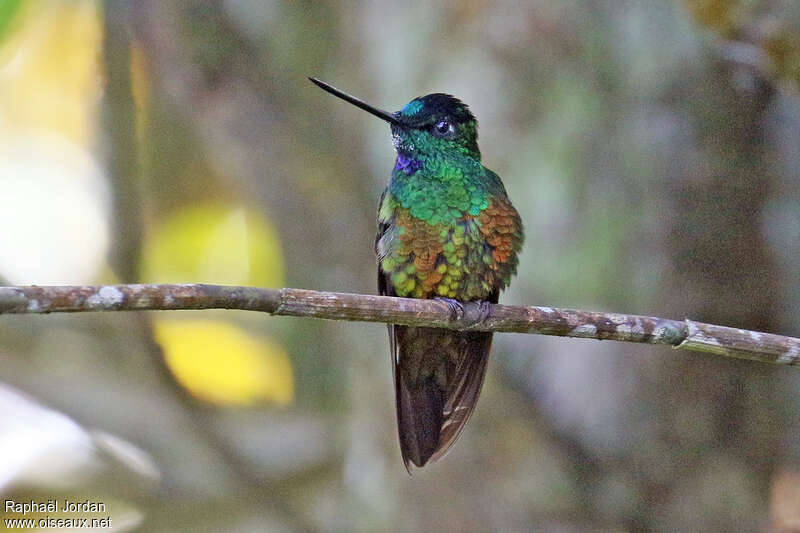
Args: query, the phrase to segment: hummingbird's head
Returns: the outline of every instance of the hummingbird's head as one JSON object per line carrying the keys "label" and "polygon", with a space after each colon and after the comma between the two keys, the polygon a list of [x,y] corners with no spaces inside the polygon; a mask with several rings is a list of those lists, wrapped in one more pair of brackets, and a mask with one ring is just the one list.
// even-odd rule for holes
{"label": "hummingbird's head", "polygon": [[392,124],[393,141],[398,152],[408,155],[419,153],[427,155],[452,152],[464,154],[479,160],[480,154],[477,143],[477,121],[466,104],[453,96],[441,93],[435,93],[415,98],[394,115],[399,123]]}
{"label": "hummingbird's head", "polygon": [[315,78],[308,78],[314,83],[326,91],[390,123],[392,131],[395,149],[404,156],[447,154],[465,155],[479,161],[480,155],[477,143],[477,121],[466,104],[453,96],[441,93],[435,93],[414,99],[395,114],[374,107]]}

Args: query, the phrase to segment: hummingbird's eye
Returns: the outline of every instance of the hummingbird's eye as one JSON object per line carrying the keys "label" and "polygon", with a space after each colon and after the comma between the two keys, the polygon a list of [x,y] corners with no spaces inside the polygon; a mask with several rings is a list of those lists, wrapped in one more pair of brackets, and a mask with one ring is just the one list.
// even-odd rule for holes
{"label": "hummingbird's eye", "polygon": [[446,120],[442,120],[435,124],[432,129],[434,134],[440,137],[451,137],[455,132],[455,127],[450,121]]}

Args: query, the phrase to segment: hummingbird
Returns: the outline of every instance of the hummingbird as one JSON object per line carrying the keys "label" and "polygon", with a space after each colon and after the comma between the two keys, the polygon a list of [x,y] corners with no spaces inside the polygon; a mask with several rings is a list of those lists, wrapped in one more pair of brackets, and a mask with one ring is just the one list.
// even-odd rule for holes
{"label": "hummingbird", "polygon": [[[395,113],[383,111],[316,78],[308,78],[320,88],[389,123],[397,156],[388,184],[379,201],[375,247],[378,265],[377,287],[380,295],[427,299],[440,297],[456,308],[463,302],[498,302],[499,295],[516,272],[523,236],[522,220],[509,199],[500,177],[482,165],[477,140],[477,121],[466,104],[450,94],[435,93],[415,98]],[[444,457],[459,436],[474,409],[482,387],[492,341],[492,332],[464,331],[388,324],[401,455],[408,471]]]}

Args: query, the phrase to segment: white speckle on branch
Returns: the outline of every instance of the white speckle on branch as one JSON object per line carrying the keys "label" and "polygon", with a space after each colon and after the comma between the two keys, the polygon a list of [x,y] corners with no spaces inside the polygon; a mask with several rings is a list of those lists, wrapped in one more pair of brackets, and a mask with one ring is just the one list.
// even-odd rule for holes
{"label": "white speckle on branch", "polygon": [[788,350],[780,355],[776,361],[777,363],[782,364],[797,364],[800,360],[800,347],[796,344],[791,344]]}
{"label": "white speckle on branch", "polygon": [[109,286],[103,286],[98,292],[87,299],[87,303],[92,307],[106,308],[123,303],[124,295],[120,290],[115,287]]}
{"label": "white speckle on branch", "polygon": [[597,331],[596,325],[590,324],[583,324],[578,326],[571,330],[568,336],[573,337],[592,337],[596,335]]}
{"label": "white speckle on branch", "polygon": [[624,315],[613,313],[609,313],[608,316],[611,322],[617,325],[620,325],[625,323],[628,319],[628,317]]}

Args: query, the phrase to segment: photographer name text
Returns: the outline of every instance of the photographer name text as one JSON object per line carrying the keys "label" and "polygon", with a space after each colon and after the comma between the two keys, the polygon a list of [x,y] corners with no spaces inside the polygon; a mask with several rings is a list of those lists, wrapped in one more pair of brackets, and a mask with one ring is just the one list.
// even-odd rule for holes
{"label": "photographer name text", "polygon": [[39,501],[31,500],[23,502],[19,502],[8,499],[4,501],[4,509],[6,513],[12,513],[24,515],[31,513],[102,513],[106,512],[106,507],[105,503],[88,499],[80,501],[49,499],[45,501]]}

